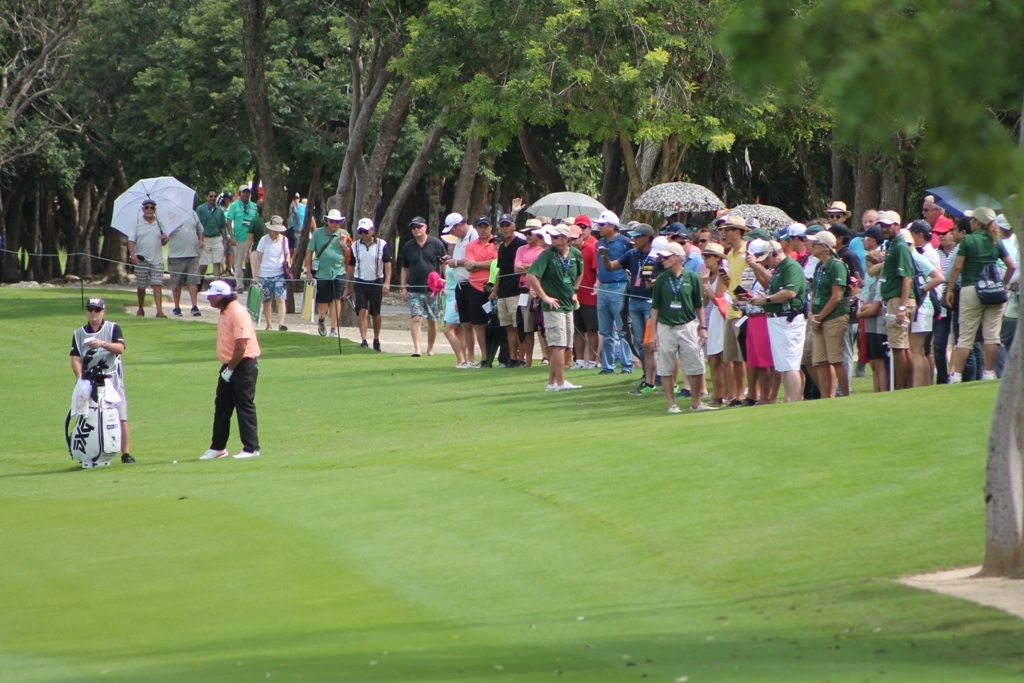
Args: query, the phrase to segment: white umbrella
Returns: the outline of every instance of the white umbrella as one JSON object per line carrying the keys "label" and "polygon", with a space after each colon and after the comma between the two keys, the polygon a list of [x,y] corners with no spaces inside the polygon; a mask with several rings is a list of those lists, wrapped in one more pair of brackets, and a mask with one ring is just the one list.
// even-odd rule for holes
{"label": "white umbrella", "polygon": [[607,210],[600,202],[586,195],[572,192],[556,192],[545,196],[535,202],[525,210],[530,214],[536,216],[544,216],[554,218],[568,218],[583,214],[593,218],[599,217],[602,212]]}
{"label": "white umbrella", "polygon": [[195,191],[173,177],[161,177],[139,180],[124,193],[115,199],[111,227],[124,234],[129,240],[134,241],[136,226],[142,215],[142,204],[144,200],[150,199],[157,203],[156,218],[163,234],[169,235],[182,225],[192,216],[195,202]]}

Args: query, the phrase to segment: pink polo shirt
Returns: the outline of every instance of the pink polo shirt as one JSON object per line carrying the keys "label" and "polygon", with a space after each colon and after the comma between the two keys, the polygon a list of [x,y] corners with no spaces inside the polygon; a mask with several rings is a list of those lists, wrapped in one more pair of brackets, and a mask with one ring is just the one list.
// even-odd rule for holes
{"label": "pink polo shirt", "polygon": [[223,363],[229,363],[233,356],[236,339],[246,339],[244,358],[257,358],[260,354],[260,350],[251,316],[248,311],[239,301],[234,300],[219,314],[217,332],[217,351],[219,360]]}

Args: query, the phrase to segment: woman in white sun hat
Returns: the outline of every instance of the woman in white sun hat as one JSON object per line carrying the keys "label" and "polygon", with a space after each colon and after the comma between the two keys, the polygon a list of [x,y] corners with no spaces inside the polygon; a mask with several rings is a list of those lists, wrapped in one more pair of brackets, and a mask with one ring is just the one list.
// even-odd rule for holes
{"label": "woman in white sun hat", "polygon": [[267,233],[261,239],[251,257],[252,267],[261,289],[261,297],[267,331],[272,329],[272,303],[276,298],[279,318],[278,330],[283,331],[288,330],[285,324],[286,312],[286,293],[287,283],[285,275],[286,265],[290,257],[288,242],[284,235],[287,229],[282,218],[276,215],[271,217],[270,222],[267,226]]}

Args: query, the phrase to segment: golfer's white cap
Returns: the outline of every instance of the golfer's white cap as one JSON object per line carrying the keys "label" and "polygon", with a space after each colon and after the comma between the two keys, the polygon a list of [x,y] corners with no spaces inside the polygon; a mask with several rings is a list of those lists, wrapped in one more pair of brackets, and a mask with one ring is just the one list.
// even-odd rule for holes
{"label": "golfer's white cap", "polygon": [[373,229],[374,225],[372,220],[368,218],[361,218],[357,224],[357,231],[368,231]]}
{"label": "golfer's white cap", "polygon": [[232,292],[231,286],[226,282],[222,280],[215,280],[210,283],[209,289],[200,293],[201,296],[209,297],[212,296],[226,296],[231,294]]}
{"label": "golfer's white cap", "polygon": [[620,222],[619,217],[613,212],[609,210],[606,210],[601,213],[599,217],[593,221],[596,224],[606,224],[619,226]]}
{"label": "golfer's white cap", "polygon": [[445,226],[441,234],[446,234],[450,232],[453,227],[465,222],[465,218],[459,213],[450,213],[445,219]]}
{"label": "golfer's white cap", "polygon": [[239,186],[238,191],[240,193],[244,191],[245,192],[251,192],[251,187],[248,185],[243,185]]}

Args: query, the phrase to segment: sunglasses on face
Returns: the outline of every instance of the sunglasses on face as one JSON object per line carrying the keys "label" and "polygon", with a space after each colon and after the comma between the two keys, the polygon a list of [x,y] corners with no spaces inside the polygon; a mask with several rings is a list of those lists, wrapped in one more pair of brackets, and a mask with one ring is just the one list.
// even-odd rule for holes
{"label": "sunglasses on face", "polygon": [[155,210],[156,206],[153,204],[147,204],[142,206],[143,210],[147,210],[147,209],[151,210]]}
{"label": "sunglasses on face", "polygon": [[86,310],[93,313],[100,312],[104,310],[104,309],[96,307],[87,307]]}

